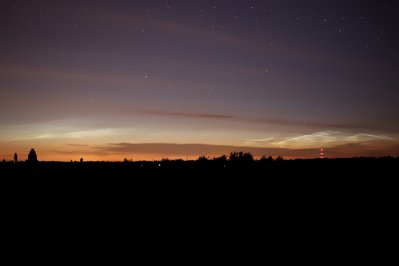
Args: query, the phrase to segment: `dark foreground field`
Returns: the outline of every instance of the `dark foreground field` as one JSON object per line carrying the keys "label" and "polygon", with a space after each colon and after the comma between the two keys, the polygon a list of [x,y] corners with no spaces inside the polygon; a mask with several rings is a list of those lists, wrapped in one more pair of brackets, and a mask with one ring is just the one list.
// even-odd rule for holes
{"label": "dark foreground field", "polygon": [[[180,226],[196,221],[201,225],[191,227],[190,231],[211,227],[215,230],[222,228],[235,239],[237,228],[242,231],[253,230],[249,235],[257,236],[261,232],[267,234],[267,240],[270,233],[294,232],[293,236],[299,232],[303,235],[296,239],[302,243],[302,239],[307,239],[310,228],[321,238],[325,238],[325,232],[339,237],[343,229],[350,232],[351,237],[355,231],[360,241],[370,237],[370,227],[364,228],[367,221],[383,220],[384,226],[380,226],[381,230],[385,230],[387,221],[393,221],[398,199],[397,186],[399,158],[354,158],[349,159],[281,160],[269,160],[241,162],[209,160],[187,161],[131,162],[107,163],[103,162],[61,163],[50,162],[28,163],[0,163],[0,187],[3,203],[10,210],[10,214],[3,217],[17,217],[22,213],[29,213],[26,218],[18,219],[19,223],[36,219],[36,213],[41,209],[52,216],[58,212],[59,218],[51,218],[46,225],[57,219],[64,220],[69,217],[64,213],[71,213],[79,218],[67,222],[71,224],[80,224],[81,218],[93,215],[98,220],[115,219],[133,224],[137,223],[161,230],[175,232],[165,227],[170,221]],[[286,238],[278,237],[279,241],[286,241]],[[96,221],[87,226],[90,229]]]}
{"label": "dark foreground field", "polygon": [[398,176],[399,162],[399,158],[367,158],[333,159],[289,160],[273,160],[233,162],[229,161],[200,160],[194,161],[170,160],[150,162],[68,162],[45,162],[29,163],[25,162],[13,163],[12,162],[0,163],[0,177],[34,177],[38,178],[45,177],[57,178],[64,177],[94,177],[98,178],[111,177],[127,177],[131,178],[154,177],[179,177],[218,178],[228,178],[228,177],[273,179],[279,177],[299,178],[310,177],[317,177],[323,180],[323,177],[348,178],[355,178],[378,177],[385,178]]}
{"label": "dark foreground field", "polygon": [[161,205],[163,200],[173,198],[181,204],[187,199],[194,199],[199,202],[216,198],[220,201],[234,201],[237,206],[247,201],[244,206],[268,202],[268,204],[281,206],[282,202],[289,205],[296,204],[303,205],[303,200],[309,203],[323,205],[319,208],[325,208],[325,202],[333,203],[339,201],[345,206],[347,201],[357,205],[344,208],[356,209],[358,204],[380,208],[397,201],[399,158],[354,158],[350,159],[275,160],[233,161],[227,160],[168,161],[146,162],[45,162],[29,163],[25,162],[15,163],[0,163],[0,180],[2,191],[7,194],[34,197],[45,195],[45,199],[61,197],[70,200],[81,197],[90,197],[97,200],[103,197],[117,199],[121,201],[130,201],[132,196],[139,202],[155,200]]}

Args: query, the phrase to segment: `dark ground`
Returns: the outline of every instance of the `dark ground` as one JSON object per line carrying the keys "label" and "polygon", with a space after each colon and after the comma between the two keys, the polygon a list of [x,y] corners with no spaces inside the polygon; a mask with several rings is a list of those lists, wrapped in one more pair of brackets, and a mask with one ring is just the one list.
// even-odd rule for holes
{"label": "dark ground", "polygon": [[[0,186],[4,220],[11,226],[16,225],[41,235],[37,228],[28,227],[38,221],[44,227],[56,225],[61,221],[67,225],[57,228],[72,236],[76,227],[91,232],[98,238],[103,237],[103,229],[109,227],[124,236],[131,229],[135,235],[145,228],[144,233],[153,232],[159,236],[167,235],[162,246],[169,245],[170,239],[174,239],[176,230],[194,239],[203,237],[212,244],[214,239],[221,235],[233,243],[244,236],[258,238],[255,247],[264,249],[258,241],[269,242],[278,247],[287,241],[297,248],[309,241],[323,250],[330,250],[319,243],[332,242],[339,249],[353,253],[353,246],[358,246],[359,241],[368,247],[374,238],[379,240],[374,243],[381,245],[383,236],[391,236],[397,220],[395,215],[398,201],[398,180],[399,158],[353,158],[353,159],[271,160],[240,162],[205,160],[187,161],[133,162],[107,163],[103,162],[62,163],[48,162],[30,163],[0,163]],[[156,239],[145,237],[149,242]],[[309,251],[314,256],[314,248]]]}
{"label": "dark ground", "polygon": [[12,162],[0,163],[0,177],[39,178],[66,178],[116,178],[120,177],[139,178],[146,177],[169,178],[177,177],[218,178],[241,178],[274,179],[281,177],[295,179],[317,178],[321,180],[325,178],[347,179],[380,178],[394,178],[398,177],[399,158],[384,157],[386,158],[367,158],[333,159],[289,160],[237,161],[238,162],[212,160],[194,161],[170,160],[151,162],[146,161],[140,162],[40,162],[34,163],[20,162],[16,164]]}
{"label": "dark ground", "polygon": [[[275,213],[283,217],[292,216],[286,223],[300,218],[305,210],[312,210],[312,215],[323,213],[324,220],[337,219],[330,213],[343,213],[349,217],[355,215],[360,211],[374,219],[394,213],[392,207],[398,200],[399,158],[376,158],[326,159],[300,160],[257,160],[253,161],[207,160],[185,161],[131,162],[74,162],[0,163],[0,190],[4,203],[12,205],[20,200],[22,205],[46,206],[51,205],[69,206],[72,201],[77,209],[89,210],[95,206],[99,208],[128,208],[122,212],[134,213],[136,208],[143,208],[150,213],[160,208],[164,211],[180,206],[180,215],[204,206],[216,216],[228,209],[233,213],[236,209],[260,216],[277,217]],[[86,202],[81,207],[79,202]]]}

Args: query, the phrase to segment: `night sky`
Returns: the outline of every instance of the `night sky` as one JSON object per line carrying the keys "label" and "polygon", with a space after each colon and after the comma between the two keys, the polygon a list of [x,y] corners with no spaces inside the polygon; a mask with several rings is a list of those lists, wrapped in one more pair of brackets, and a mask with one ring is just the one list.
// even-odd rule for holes
{"label": "night sky", "polygon": [[206,1],[202,0],[170,1],[133,0],[129,1],[14,1],[0,0],[0,158],[10,160],[16,151],[22,160],[33,146],[40,160],[104,160],[178,158],[195,158],[200,155],[217,156],[235,150],[249,151],[256,155],[313,158],[319,156],[320,148],[324,148],[326,157],[379,156],[399,156],[399,1],[310,0],[248,1],[227,0]]}

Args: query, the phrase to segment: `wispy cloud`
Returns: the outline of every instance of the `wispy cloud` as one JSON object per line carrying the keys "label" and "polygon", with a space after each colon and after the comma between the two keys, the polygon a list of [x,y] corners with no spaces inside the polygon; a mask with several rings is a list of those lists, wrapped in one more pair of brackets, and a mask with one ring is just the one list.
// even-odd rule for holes
{"label": "wispy cloud", "polygon": [[100,147],[95,148],[102,153],[106,152],[114,154],[156,154],[160,156],[198,156],[202,155],[211,156],[217,156],[225,154],[228,154],[233,151],[245,151],[250,152],[256,156],[260,156],[268,154],[278,154],[285,153],[290,149],[248,147],[224,145],[193,144],[157,143],[110,143],[110,144]]}
{"label": "wispy cloud", "polygon": [[329,63],[343,65],[353,64],[355,63],[344,58],[338,58],[324,53],[320,53],[316,51],[307,49],[299,49],[292,46],[281,43],[274,45],[274,43],[262,42],[247,39],[239,38],[235,35],[226,33],[223,31],[219,31],[214,28],[209,27],[208,29],[191,25],[177,20],[164,19],[152,17],[151,19],[141,15],[135,14],[126,15],[119,13],[110,13],[109,10],[105,11],[98,10],[96,11],[92,11],[92,15],[110,20],[122,24],[149,27],[157,31],[170,33],[171,32],[179,34],[222,43],[224,45],[232,47],[236,47],[240,49],[244,49],[249,52],[254,51],[259,54],[266,54],[271,57],[277,57],[281,59],[292,61],[293,57],[294,59],[308,62],[310,60],[314,62],[323,63],[327,62]]}
{"label": "wispy cloud", "polygon": [[275,147],[288,148],[304,148],[331,147],[348,144],[363,144],[365,143],[370,144],[370,142],[381,142],[394,141],[395,139],[391,137],[384,135],[371,134],[363,133],[353,134],[336,131],[321,131],[309,134],[301,135],[293,137],[287,138],[281,141],[276,141],[271,144]]}
{"label": "wispy cloud", "polygon": [[245,139],[244,142],[247,143],[262,143],[267,142],[265,143],[269,142],[275,138],[273,137],[268,137],[270,138],[256,139]]}
{"label": "wispy cloud", "polygon": [[274,139],[274,137],[267,137],[269,138],[254,139],[248,139],[245,140],[243,141],[251,143],[256,142],[268,142]]}
{"label": "wispy cloud", "polygon": [[[90,129],[80,130],[82,129],[66,128],[46,128],[42,129],[38,129],[28,134],[8,137],[8,141],[29,141],[52,140],[61,140],[74,139],[87,140],[100,139],[108,137],[116,137],[125,134],[131,133],[133,129],[119,128],[110,128]],[[65,144],[71,146],[84,146],[81,144]]]}
{"label": "wispy cloud", "polygon": [[378,140],[385,141],[392,141],[396,139],[386,135],[381,135],[364,133],[360,133],[351,136],[347,136],[345,139],[349,142],[357,143],[360,142],[365,142]]}
{"label": "wispy cloud", "polygon": [[[255,157],[268,156],[282,156],[286,158],[318,158],[319,154],[319,147],[315,148],[295,148],[273,147],[266,148],[242,146],[216,145],[196,144],[152,143],[112,143],[99,147],[93,148],[92,152],[94,153],[118,155],[122,158],[132,156],[136,158],[145,155],[150,155],[154,158],[162,158],[166,157],[177,158],[179,157],[184,158],[188,157],[193,158],[203,155],[211,157],[215,156],[226,155],[233,151],[238,151],[251,152]],[[366,146],[359,143],[348,143],[335,147],[325,149],[325,152],[328,157],[373,156],[399,156],[399,145],[395,144],[375,146]]]}
{"label": "wispy cloud", "polygon": [[346,129],[374,129],[374,127],[369,125],[355,124],[348,124],[332,123],[313,121],[309,121],[278,118],[273,118],[267,117],[263,118],[253,117],[247,117],[231,114],[206,113],[186,112],[176,112],[157,110],[146,110],[145,113],[153,115],[164,116],[184,117],[196,119],[214,119],[227,120],[241,122],[261,124],[300,127],[305,128],[310,127],[323,129],[327,128]]}
{"label": "wispy cloud", "polygon": [[326,128],[349,129],[357,129],[366,128],[370,129],[375,127],[369,126],[371,125],[355,124],[333,123],[315,121],[307,120],[282,119],[279,118],[248,118],[254,122],[267,124],[282,125],[294,126],[305,127]]}
{"label": "wispy cloud", "polygon": [[154,115],[163,116],[174,116],[179,117],[196,118],[215,119],[236,119],[239,117],[232,115],[217,114],[211,113],[200,113],[184,112],[180,112],[160,111],[152,111],[148,110],[143,112]]}
{"label": "wispy cloud", "polygon": [[91,145],[81,144],[67,144],[68,146],[79,147],[88,147]]}

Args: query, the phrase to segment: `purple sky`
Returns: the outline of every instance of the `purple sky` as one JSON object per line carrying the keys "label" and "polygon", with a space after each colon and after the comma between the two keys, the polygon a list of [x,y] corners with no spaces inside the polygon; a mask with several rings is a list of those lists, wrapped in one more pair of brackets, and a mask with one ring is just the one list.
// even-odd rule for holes
{"label": "purple sky", "polygon": [[[33,146],[41,159],[68,160],[83,157],[91,159],[121,159],[132,156],[136,158],[182,157],[221,154],[230,149],[264,148],[252,152],[266,155],[294,157],[317,157],[319,148],[326,148],[326,155],[342,157],[364,155],[370,156],[399,155],[398,144],[399,85],[398,50],[399,1],[287,1],[74,1],[12,1],[2,0],[0,6],[0,158],[11,158],[14,152],[25,154]],[[205,150],[200,146],[180,146],[175,144],[225,145]],[[166,149],[164,143],[173,144]]]}

